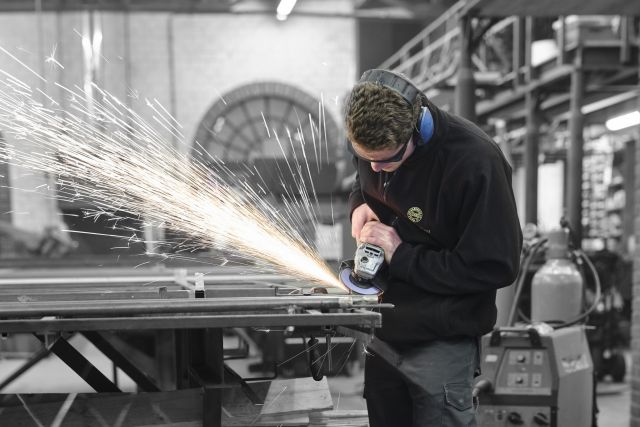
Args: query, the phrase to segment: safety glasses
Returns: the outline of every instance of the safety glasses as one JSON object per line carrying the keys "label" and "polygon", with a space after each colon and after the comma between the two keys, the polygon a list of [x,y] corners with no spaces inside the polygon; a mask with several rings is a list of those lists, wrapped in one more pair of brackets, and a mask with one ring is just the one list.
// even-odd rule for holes
{"label": "safety glasses", "polygon": [[347,140],[347,148],[349,152],[359,159],[367,162],[381,164],[392,163],[401,161],[405,153],[409,143],[411,142],[412,138],[410,138],[407,142],[403,144],[397,153],[390,157],[386,159],[376,160],[368,159],[361,156],[355,151],[351,142]]}

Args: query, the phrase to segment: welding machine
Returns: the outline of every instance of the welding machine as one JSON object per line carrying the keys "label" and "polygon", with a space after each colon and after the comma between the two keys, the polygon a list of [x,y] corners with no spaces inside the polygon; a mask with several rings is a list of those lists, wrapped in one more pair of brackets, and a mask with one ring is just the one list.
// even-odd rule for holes
{"label": "welding machine", "polygon": [[478,425],[484,427],[527,426],[587,427],[592,425],[594,390],[593,366],[583,325],[579,325],[549,331],[541,335],[535,327],[503,327],[482,338],[482,374],[475,388],[481,389],[477,418]]}
{"label": "welding machine", "polygon": [[[596,277],[596,290],[591,307],[582,313],[584,289],[581,269],[577,266],[586,264],[597,277],[594,266],[581,251],[569,251],[569,231],[566,227],[549,233],[547,238],[525,242],[519,275],[516,281],[514,298],[507,324],[482,337],[481,348],[481,376],[477,378],[473,393],[479,397],[477,420],[480,427],[533,426],[570,427],[595,427],[595,375],[585,328],[583,321],[594,309],[600,297],[599,282]],[[519,300],[531,262],[542,248],[546,248],[546,262],[535,273],[531,281],[531,319],[519,313],[524,322],[514,325]]]}

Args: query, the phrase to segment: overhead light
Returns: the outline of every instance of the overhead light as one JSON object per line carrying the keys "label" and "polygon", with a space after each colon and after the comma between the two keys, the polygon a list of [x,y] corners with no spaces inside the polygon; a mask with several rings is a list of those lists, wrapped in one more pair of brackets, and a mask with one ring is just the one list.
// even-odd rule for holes
{"label": "overhead light", "polygon": [[607,129],[611,131],[615,131],[627,128],[628,127],[640,125],[640,111],[636,111],[630,112],[607,120],[605,124]]}
{"label": "overhead light", "polygon": [[276,15],[278,20],[282,21],[286,20],[296,4],[297,0],[281,0],[276,10]]}

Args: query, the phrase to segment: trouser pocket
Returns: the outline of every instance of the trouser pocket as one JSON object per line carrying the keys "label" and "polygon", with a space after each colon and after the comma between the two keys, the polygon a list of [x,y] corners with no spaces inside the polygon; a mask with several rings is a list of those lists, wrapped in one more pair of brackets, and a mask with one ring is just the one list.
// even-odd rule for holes
{"label": "trouser pocket", "polygon": [[475,426],[475,408],[474,399],[472,395],[472,388],[470,384],[466,383],[449,383],[444,385],[444,403],[443,426],[451,427],[456,426]]}
{"label": "trouser pocket", "polygon": [[445,403],[461,411],[469,410],[473,405],[472,392],[471,387],[467,384],[461,383],[445,384]]}

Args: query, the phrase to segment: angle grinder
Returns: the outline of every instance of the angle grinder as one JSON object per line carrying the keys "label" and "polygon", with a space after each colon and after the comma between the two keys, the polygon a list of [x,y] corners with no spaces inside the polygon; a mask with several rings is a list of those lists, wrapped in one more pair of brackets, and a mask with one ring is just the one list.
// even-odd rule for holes
{"label": "angle grinder", "polygon": [[377,276],[384,264],[384,250],[378,246],[367,243],[362,243],[358,245],[353,260],[347,260],[342,262],[340,267],[339,276],[342,283],[353,292],[358,294],[369,295],[381,294],[386,289],[386,285],[383,280],[379,279]]}

